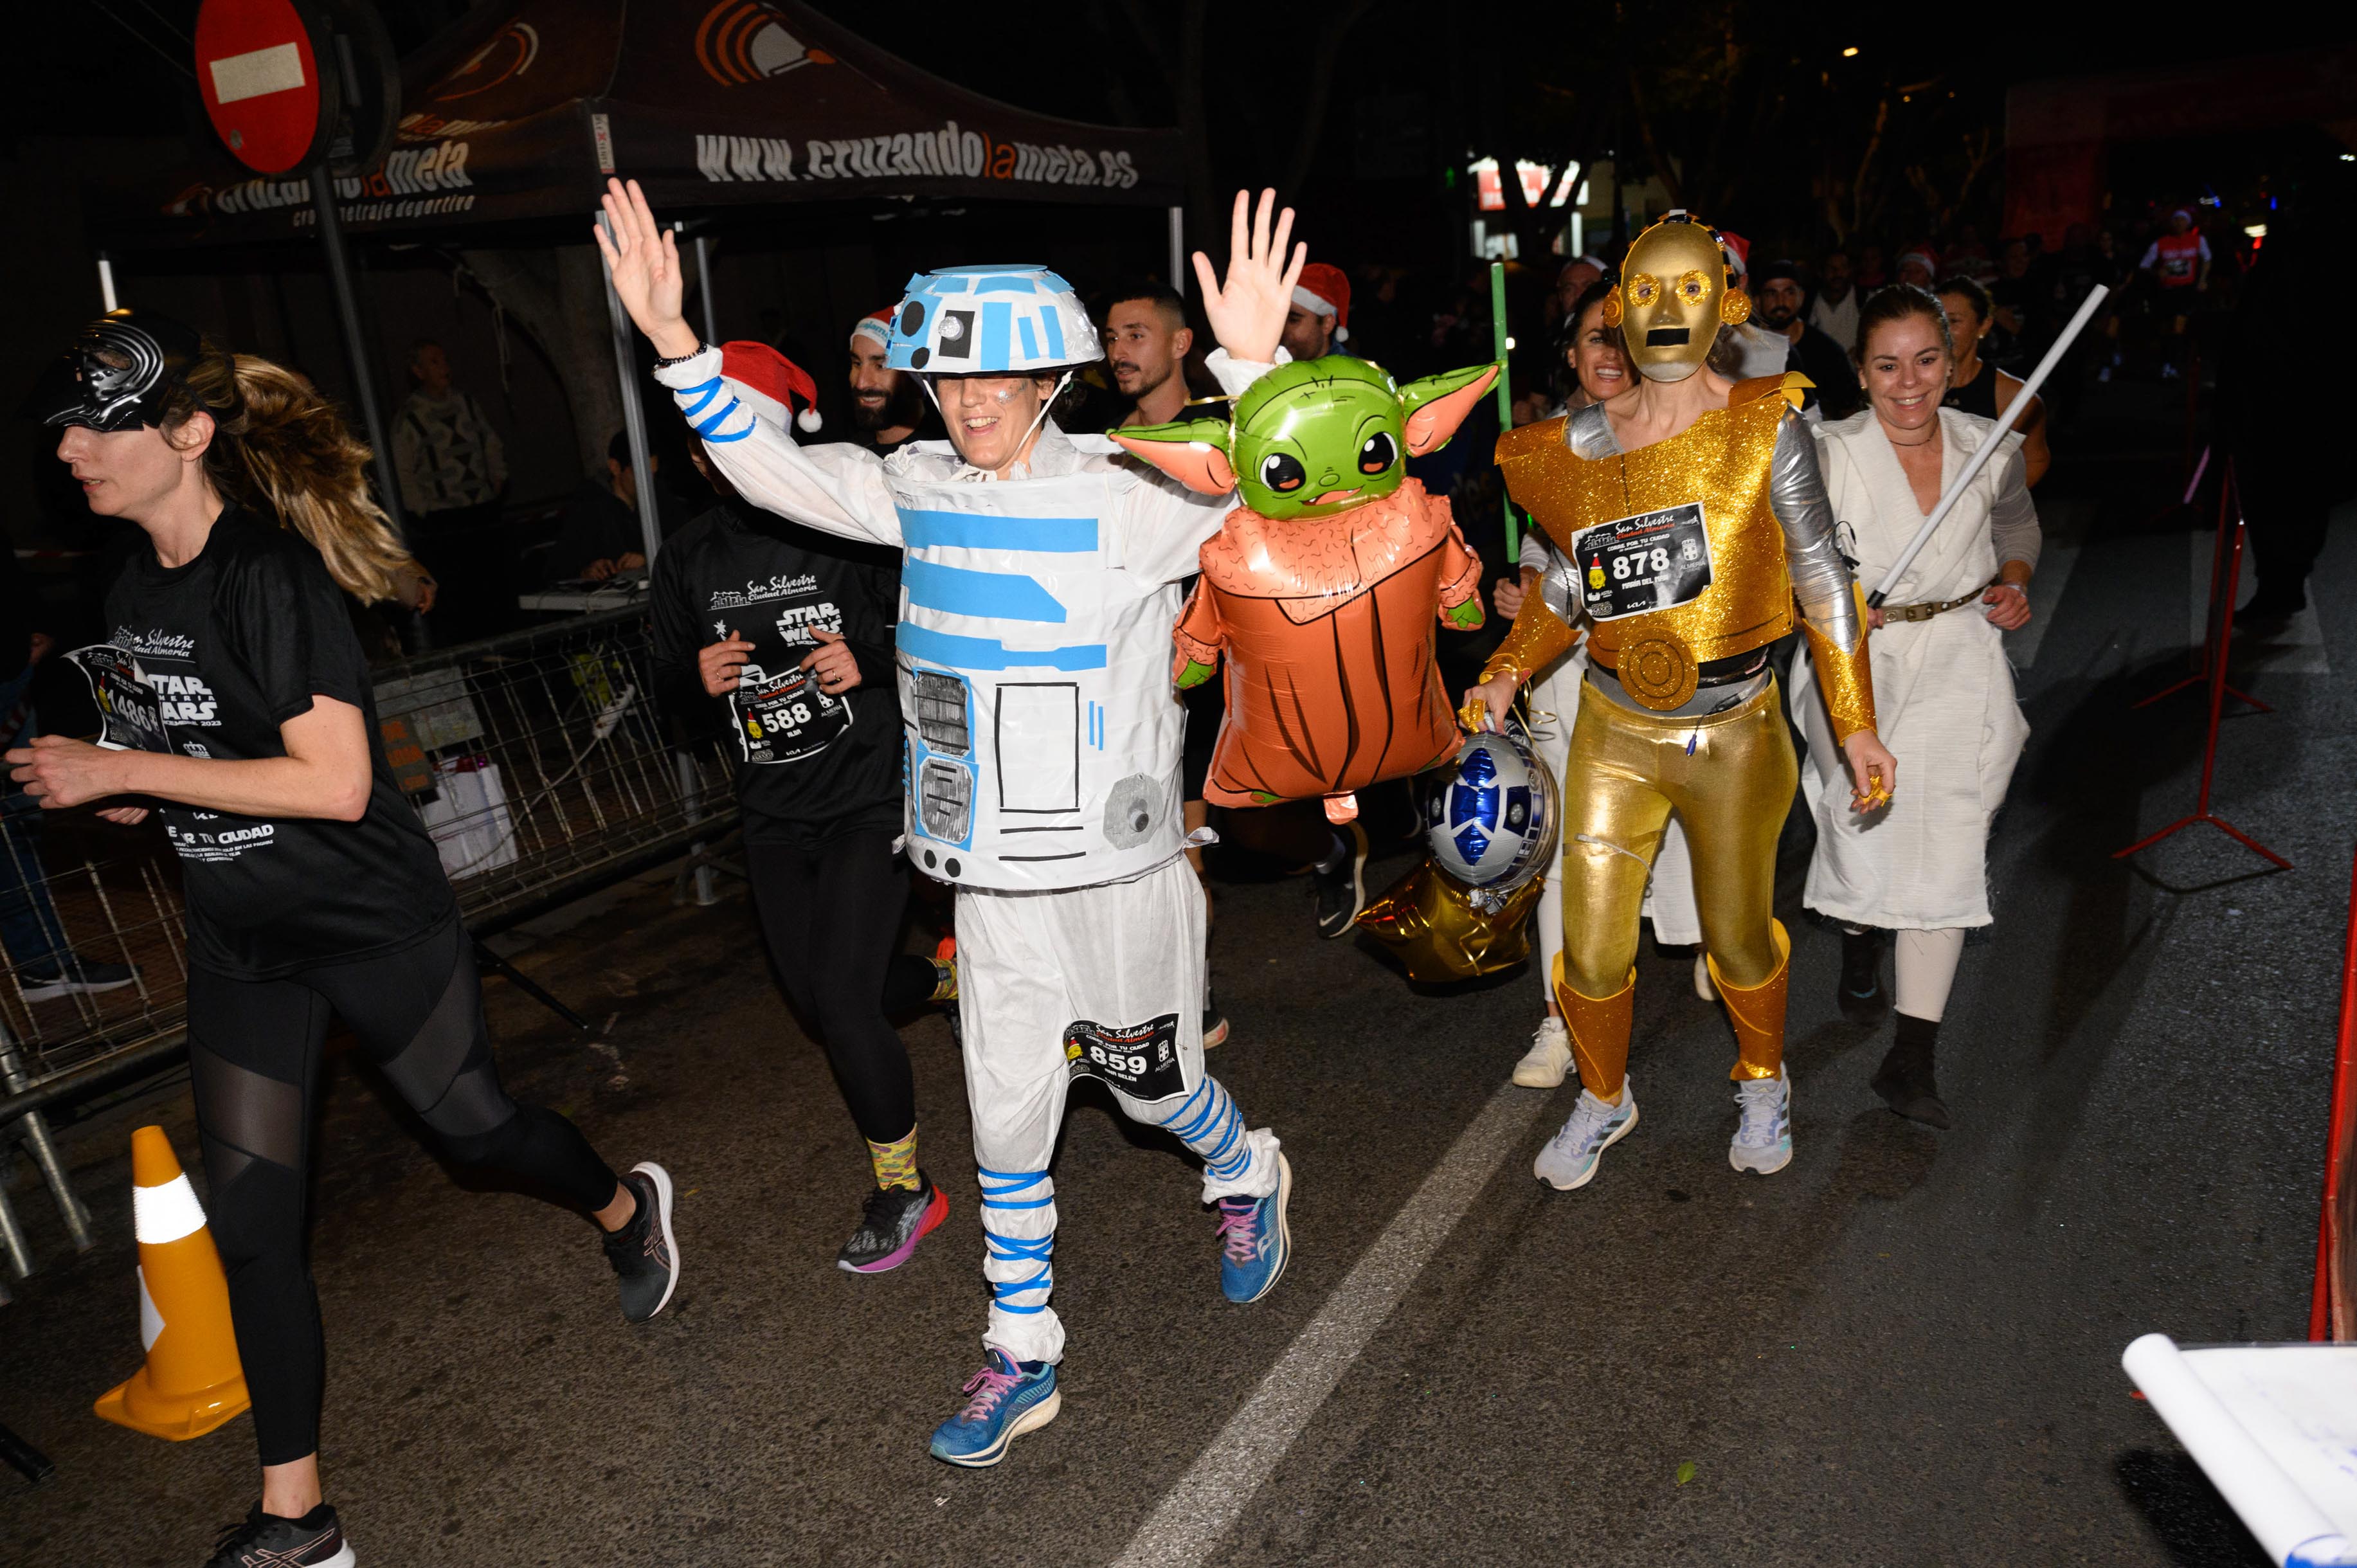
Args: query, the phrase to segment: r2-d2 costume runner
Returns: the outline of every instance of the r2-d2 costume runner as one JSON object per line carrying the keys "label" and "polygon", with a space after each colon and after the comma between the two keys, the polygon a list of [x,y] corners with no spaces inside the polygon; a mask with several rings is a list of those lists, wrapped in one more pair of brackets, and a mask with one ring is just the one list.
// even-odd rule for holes
{"label": "r2-d2 costume runner", "polygon": [[[1183,854],[1178,778],[1184,718],[1168,673],[1179,586],[1230,505],[1117,461],[1114,444],[1041,424],[1024,478],[1002,480],[965,464],[948,442],[916,442],[883,460],[853,445],[798,446],[782,429],[753,417],[709,349],[656,371],[732,484],[751,502],[815,529],[904,549],[897,659],[905,735],[907,853],[918,869],[955,887],[964,1065],[974,1121],[992,1302],[985,1342],[1019,1361],[1058,1361],[1065,1335],[1049,1302],[1056,1211],[1049,1166],[1072,1071],[1102,1079],[1132,1119],[1169,1129],[1206,1161],[1202,1198],[1269,1197],[1281,1181],[1277,1138],[1246,1126],[1231,1096],[1202,1067],[1205,900]],[[983,267],[917,275],[894,318],[887,364],[920,376],[1065,371],[1101,357],[1096,331],[1067,283],[1040,268]],[[1222,351],[1211,364],[1232,395],[1269,367],[1230,362]]]}

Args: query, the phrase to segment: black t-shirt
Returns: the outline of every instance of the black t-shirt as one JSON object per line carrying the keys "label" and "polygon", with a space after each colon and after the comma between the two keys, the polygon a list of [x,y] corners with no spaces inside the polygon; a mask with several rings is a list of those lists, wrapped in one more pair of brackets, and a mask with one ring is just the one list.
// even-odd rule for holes
{"label": "black t-shirt", "polygon": [[[737,784],[748,840],[754,842],[813,843],[849,830],[896,823],[901,816],[900,731],[893,649],[899,585],[896,555],[842,542],[734,502],[725,502],[683,527],[656,558],[651,604],[658,692],[669,708],[699,730],[725,723],[738,760]],[[798,664],[816,645],[815,629],[840,633],[850,646],[862,674],[862,684],[838,697],[825,693]],[[697,671],[697,651],[734,631],[755,644],[736,692],[724,704],[705,694]]]}
{"label": "black t-shirt", "polygon": [[266,819],[160,802],[157,808],[183,866],[190,963],[236,979],[272,979],[313,966],[393,952],[440,929],[456,902],[425,825],[399,791],[383,753],[367,667],[339,590],[316,551],[298,536],[233,505],[221,513],[197,559],[168,570],[144,542],[107,595],[105,611],[113,643],[130,652],[157,700],[171,748],[196,758],[248,759],[285,757],[279,725],[309,711],[319,694],[360,707],[369,734],[373,789],[366,812],[357,822],[303,818]]}

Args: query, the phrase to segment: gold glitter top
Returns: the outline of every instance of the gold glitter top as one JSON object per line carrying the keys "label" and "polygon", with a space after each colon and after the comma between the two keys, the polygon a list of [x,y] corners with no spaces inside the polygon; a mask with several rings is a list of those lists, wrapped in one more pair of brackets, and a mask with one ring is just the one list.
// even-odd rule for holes
{"label": "gold glitter top", "polygon": [[1566,444],[1566,418],[1522,427],[1501,438],[1497,455],[1512,498],[1526,509],[1565,555],[1578,532],[1615,520],[1699,501],[1710,553],[1711,583],[1696,597],[1668,608],[1596,622],[1589,644],[1603,664],[1617,665],[1620,650],[1656,639],[1675,644],[1695,663],[1738,655],[1771,642],[1792,628],[1793,595],[1785,563],[1783,533],[1768,499],[1770,459],[1788,404],[1778,378],[1763,378],[1737,387],[1727,408],[1707,411],[1682,434],[1629,453],[1596,459],[1582,458]]}

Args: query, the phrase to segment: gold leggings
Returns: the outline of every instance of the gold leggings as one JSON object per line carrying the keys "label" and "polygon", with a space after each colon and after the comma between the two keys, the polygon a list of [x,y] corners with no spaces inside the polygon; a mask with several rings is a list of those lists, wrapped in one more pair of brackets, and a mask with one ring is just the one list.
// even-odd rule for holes
{"label": "gold leggings", "polygon": [[1736,1019],[1742,1057],[1738,1076],[1773,1076],[1781,1060],[1782,980],[1787,946],[1772,914],[1776,844],[1798,780],[1795,760],[1773,681],[1757,697],[1726,714],[1673,719],[1634,713],[1583,682],[1563,784],[1565,946],[1559,980],[1586,1086],[1604,1098],[1617,1097],[1626,1065],[1630,1012],[1625,994],[1632,983],[1643,891],[1670,813],[1676,810],[1690,844],[1699,918],[1713,970]]}

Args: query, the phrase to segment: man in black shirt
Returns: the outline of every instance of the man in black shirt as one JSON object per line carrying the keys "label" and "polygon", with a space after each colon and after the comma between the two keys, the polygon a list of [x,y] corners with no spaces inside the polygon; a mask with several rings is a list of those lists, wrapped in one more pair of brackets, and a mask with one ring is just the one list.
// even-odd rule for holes
{"label": "man in black shirt", "polygon": [[1750,275],[1759,324],[1763,329],[1782,335],[1790,344],[1786,369],[1799,371],[1814,383],[1816,402],[1826,420],[1843,419],[1857,409],[1859,392],[1847,351],[1802,317],[1805,294],[1798,267],[1788,261],[1762,263]]}
{"label": "man in black shirt", "polygon": [[[898,950],[911,872],[895,849],[902,824],[901,737],[893,645],[899,595],[899,554],[833,539],[744,503],[696,447],[690,454],[722,500],[668,540],[655,564],[651,598],[658,695],[667,710],[696,727],[726,719],[739,756],[737,782],[753,899],[778,977],[799,1015],[823,1045],[870,1155],[875,1180],[862,1221],[836,1260],[846,1272],[880,1273],[898,1266],[946,1214],[946,1198],[918,1167],[915,1096],[909,1058],[889,1017],[954,994],[953,969]],[[725,373],[750,388],[775,389],[759,415],[783,424],[789,398],[783,357],[752,343],[731,343],[723,349]]]}
{"label": "man in black shirt", "polygon": [[[638,510],[639,492],[627,432],[617,432],[608,442],[606,480],[587,479],[565,504],[550,557],[551,579],[602,581],[614,576],[642,572],[646,564],[643,532]],[[650,449],[648,461],[656,479],[659,519],[677,505],[673,496],[661,489],[661,456]]]}

